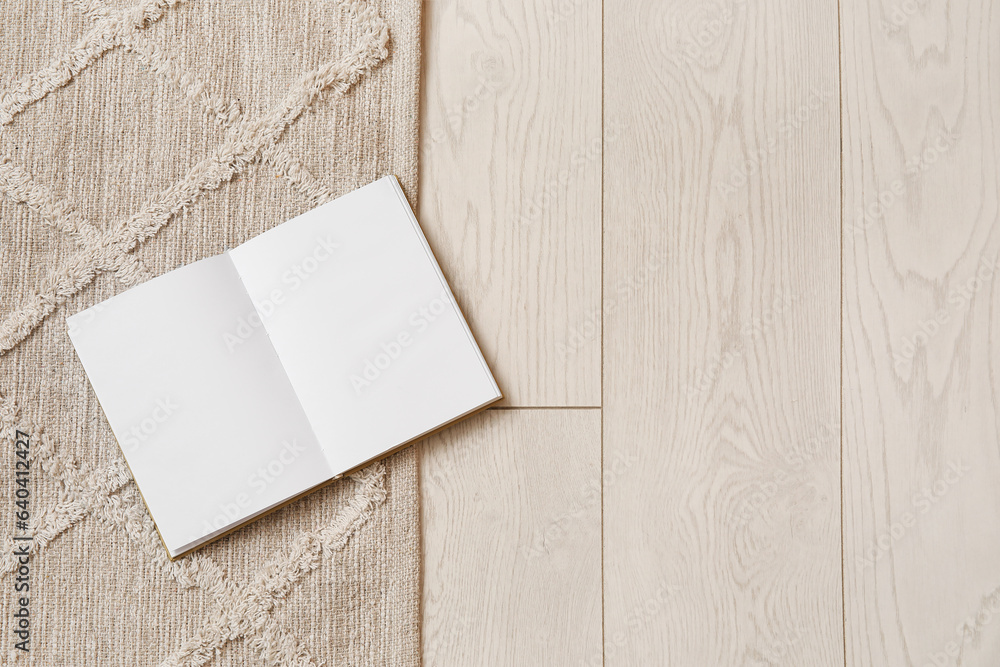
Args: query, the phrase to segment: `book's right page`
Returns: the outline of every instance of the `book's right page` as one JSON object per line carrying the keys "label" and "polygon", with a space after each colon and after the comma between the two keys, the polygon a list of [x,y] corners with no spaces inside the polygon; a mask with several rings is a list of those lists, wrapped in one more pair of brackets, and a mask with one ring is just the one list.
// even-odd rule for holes
{"label": "book's right page", "polygon": [[386,177],[270,230],[229,252],[233,261],[330,464],[334,471],[345,472],[492,402],[502,396],[394,177]]}

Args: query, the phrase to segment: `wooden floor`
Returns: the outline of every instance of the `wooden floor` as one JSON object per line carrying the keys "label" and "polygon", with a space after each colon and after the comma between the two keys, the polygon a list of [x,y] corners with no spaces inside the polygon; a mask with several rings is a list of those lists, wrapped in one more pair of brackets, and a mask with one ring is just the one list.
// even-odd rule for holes
{"label": "wooden floor", "polygon": [[842,0],[838,3],[737,0],[425,0],[420,219],[507,399],[501,405],[421,445],[424,555],[423,653],[426,665],[599,665],[1000,666],[1000,218],[1000,5],[990,0]]}

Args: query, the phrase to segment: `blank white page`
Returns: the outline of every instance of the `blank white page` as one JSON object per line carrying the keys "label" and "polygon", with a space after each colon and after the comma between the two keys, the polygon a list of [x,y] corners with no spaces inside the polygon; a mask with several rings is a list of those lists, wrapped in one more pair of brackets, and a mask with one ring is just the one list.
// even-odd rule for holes
{"label": "blank white page", "polygon": [[241,521],[332,477],[332,473],[281,364],[262,329],[252,326],[255,310],[228,255],[198,261],[136,287],[68,319],[70,336],[160,533],[172,556]]}
{"label": "blank white page", "polygon": [[395,178],[389,176],[265,232],[230,253],[274,347],[335,473],[347,471],[501,397],[500,393]]}

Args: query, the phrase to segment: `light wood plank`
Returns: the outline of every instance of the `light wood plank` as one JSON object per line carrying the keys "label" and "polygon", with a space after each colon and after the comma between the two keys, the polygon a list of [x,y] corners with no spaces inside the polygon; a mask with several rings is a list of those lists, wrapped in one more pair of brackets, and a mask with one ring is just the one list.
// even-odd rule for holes
{"label": "light wood plank", "polygon": [[[600,401],[600,119],[600,9],[596,4],[567,15],[552,15],[546,1],[484,3],[467,0],[433,0],[424,3],[424,76],[422,84],[420,219],[506,397],[505,406],[593,406]],[[421,446],[425,585],[423,638],[425,664],[574,664],[600,658],[600,476],[599,413],[595,411],[492,411]]]}
{"label": "light wood plank", "polygon": [[506,405],[547,406],[597,406],[600,399],[600,180],[601,174],[600,3],[580,3],[570,14],[554,13],[552,0],[425,0],[421,151],[420,220],[506,398]]}
{"label": "light wood plank", "polygon": [[1000,6],[989,0],[950,2],[893,2],[889,0],[845,0],[842,4],[844,196],[844,516],[846,649],[848,665],[997,665],[1000,661],[1000,366],[1000,282],[996,278],[1000,246],[998,217],[1000,134]]}
{"label": "light wood plank", "polygon": [[839,439],[839,163],[837,3],[688,3],[672,0],[605,0],[605,115],[619,137],[607,146],[605,159],[604,404],[604,466],[608,469],[617,455],[636,462],[621,479],[605,486],[604,521],[606,665],[843,665]]}
{"label": "light wood plank", "polygon": [[601,664],[600,414],[597,410],[489,410],[425,442],[422,465],[424,560],[423,655],[427,667],[459,665],[560,665]]}

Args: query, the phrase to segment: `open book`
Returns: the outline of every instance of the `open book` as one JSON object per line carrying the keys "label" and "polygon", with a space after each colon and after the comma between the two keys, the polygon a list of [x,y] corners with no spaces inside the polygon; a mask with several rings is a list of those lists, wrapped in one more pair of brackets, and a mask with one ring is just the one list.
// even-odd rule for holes
{"label": "open book", "polygon": [[395,178],[386,177],[274,228],[232,250],[169,272],[69,318],[69,334],[171,559],[177,557],[302,494],[501,399],[501,393],[463,317]]}

